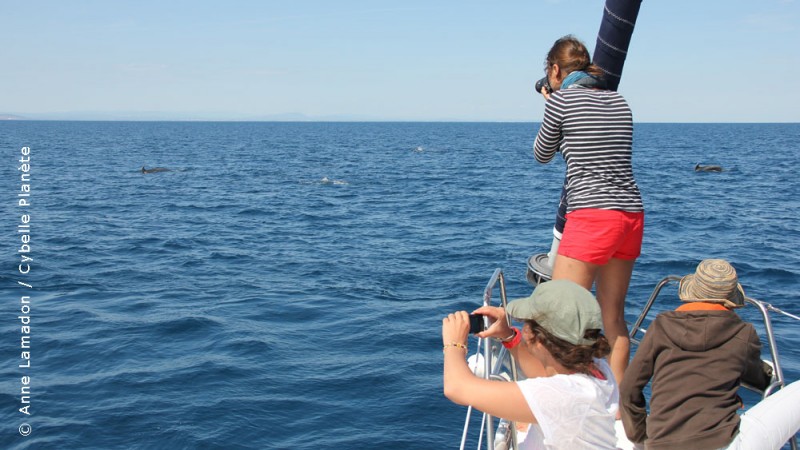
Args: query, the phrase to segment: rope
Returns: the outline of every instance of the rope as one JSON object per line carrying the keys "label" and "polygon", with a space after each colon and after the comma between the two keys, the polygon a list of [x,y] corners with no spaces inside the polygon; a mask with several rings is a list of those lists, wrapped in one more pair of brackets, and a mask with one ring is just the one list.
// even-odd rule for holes
{"label": "rope", "polygon": [[599,36],[598,36],[597,40],[603,44],[607,47],[620,53],[624,55],[627,55],[627,51],[616,47],[611,45],[611,44],[606,41]]}
{"label": "rope", "polygon": [[621,74],[617,74],[612,72],[601,65],[597,65],[608,75],[609,75],[613,76],[617,78],[621,78]]}
{"label": "rope", "polygon": [[604,4],[604,9],[607,14],[615,19],[620,22],[624,23],[628,25],[632,28],[635,26],[635,22],[632,22],[624,19],[617,14],[616,14],[609,9],[607,3],[605,6]]}

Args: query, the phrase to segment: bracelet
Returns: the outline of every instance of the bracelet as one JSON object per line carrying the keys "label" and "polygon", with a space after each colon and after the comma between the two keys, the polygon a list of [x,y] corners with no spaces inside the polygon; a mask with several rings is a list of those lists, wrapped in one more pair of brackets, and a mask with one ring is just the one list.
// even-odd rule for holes
{"label": "bracelet", "polygon": [[450,347],[458,348],[462,349],[466,351],[468,350],[468,347],[464,344],[456,342],[452,342],[443,346],[443,353],[445,353],[446,349]]}
{"label": "bracelet", "polygon": [[512,334],[505,338],[499,340],[502,342],[509,342],[515,338],[517,333],[517,329],[514,327],[512,327],[511,330],[512,330]]}
{"label": "bracelet", "polygon": [[518,345],[521,341],[522,335],[518,328],[513,327],[514,335],[501,341],[503,346],[507,349],[511,349]]}

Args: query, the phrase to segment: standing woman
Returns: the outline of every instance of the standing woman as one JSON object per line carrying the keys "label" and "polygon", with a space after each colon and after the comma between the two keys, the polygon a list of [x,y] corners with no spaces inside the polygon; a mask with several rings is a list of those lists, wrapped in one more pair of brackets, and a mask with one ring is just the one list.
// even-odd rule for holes
{"label": "standing woman", "polygon": [[640,254],[644,224],[644,209],[639,190],[634,179],[631,160],[633,125],[631,111],[626,101],[618,92],[603,89],[602,71],[592,64],[587,48],[575,37],[568,35],[556,41],[547,56],[545,69],[552,94],[544,87],[541,92],[546,100],[544,117],[534,145],[536,161],[547,163],[560,151],[566,163],[567,220],[553,269],[552,280],[569,279],[591,291],[593,284],[602,313],[604,331],[611,347],[610,364],[617,382],[621,382],[630,355],[630,343],[624,317],[624,304],[635,260]]}

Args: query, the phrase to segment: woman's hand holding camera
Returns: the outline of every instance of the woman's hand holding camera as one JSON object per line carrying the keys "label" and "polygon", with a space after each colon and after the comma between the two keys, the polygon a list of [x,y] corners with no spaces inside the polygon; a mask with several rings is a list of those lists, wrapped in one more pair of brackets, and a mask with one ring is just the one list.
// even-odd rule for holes
{"label": "woman's hand holding camera", "polygon": [[488,338],[493,337],[500,340],[506,339],[514,333],[507,323],[505,311],[502,307],[487,306],[483,306],[472,312],[475,314],[481,314],[490,318],[491,325],[485,330],[475,335],[481,338]]}
{"label": "woman's hand holding camera", "polygon": [[[442,320],[442,340],[445,347],[461,344],[466,345],[468,336],[470,332],[470,315],[465,311],[459,311],[450,314]],[[480,338],[494,338],[503,341],[514,337],[514,330],[508,325],[503,307],[484,306],[475,310],[472,314],[478,314],[489,318],[490,326],[484,330],[474,334]]]}
{"label": "woman's hand holding camera", "polygon": [[458,343],[466,345],[467,337],[469,333],[470,323],[469,314],[465,311],[459,311],[450,314],[442,320],[442,338],[444,346],[448,346],[454,343]]}

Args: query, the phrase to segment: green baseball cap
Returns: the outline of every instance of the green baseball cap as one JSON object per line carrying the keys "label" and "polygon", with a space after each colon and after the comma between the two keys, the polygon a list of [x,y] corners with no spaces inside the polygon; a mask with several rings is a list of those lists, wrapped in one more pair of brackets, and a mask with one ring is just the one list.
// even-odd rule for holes
{"label": "green baseball cap", "polygon": [[588,329],[602,329],[602,319],[599,305],[594,296],[587,290],[581,286],[569,280],[554,280],[538,284],[530,297],[514,300],[507,305],[507,311],[510,316],[520,320],[533,319],[554,336],[575,345],[592,345],[596,340],[583,337]]}

